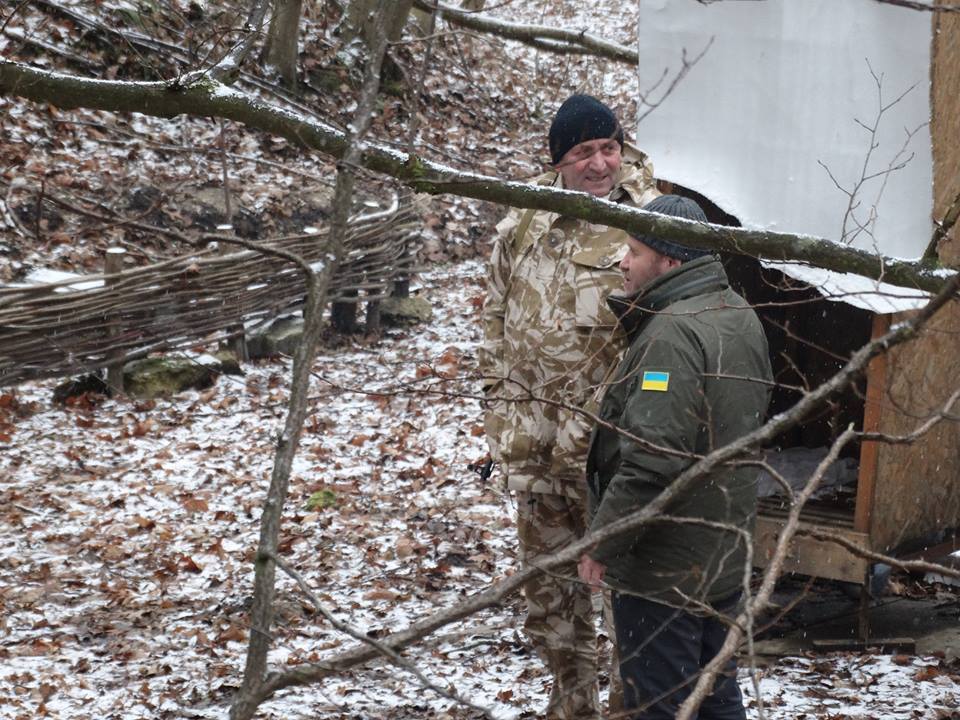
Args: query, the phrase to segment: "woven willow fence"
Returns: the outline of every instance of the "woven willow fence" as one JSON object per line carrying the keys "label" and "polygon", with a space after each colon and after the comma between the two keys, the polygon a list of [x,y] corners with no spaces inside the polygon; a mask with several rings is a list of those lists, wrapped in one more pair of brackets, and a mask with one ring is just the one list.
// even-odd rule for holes
{"label": "woven willow fence", "polygon": [[[0,288],[0,387],[28,380],[90,371],[143,356],[152,352],[225,340],[239,324],[256,327],[303,302],[305,284],[302,272],[290,262],[252,250],[230,252],[208,249],[155,264],[108,275],[91,276],[48,284]],[[330,286],[328,300],[342,302],[372,302],[391,295],[394,282],[407,279],[415,269],[419,221],[409,196],[402,197],[385,210],[351,218],[347,235],[347,254]],[[326,230],[313,234],[284,237],[271,242],[271,246],[293,252],[312,264],[325,262],[327,254]]]}

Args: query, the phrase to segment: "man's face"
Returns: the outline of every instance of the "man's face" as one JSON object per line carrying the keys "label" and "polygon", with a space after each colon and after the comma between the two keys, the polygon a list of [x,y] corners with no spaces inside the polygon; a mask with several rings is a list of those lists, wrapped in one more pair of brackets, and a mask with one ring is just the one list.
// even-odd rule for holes
{"label": "man's face", "polygon": [[612,189],[621,165],[621,145],[614,139],[601,139],[581,142],[569,150],[556,166],[563,179],[565,189],[584,192],[600,197],[606,196]]}
{"label": "man's face", "polygon": [[681,264],[679,260],[660,254],[645,244],[629,236],[627,240],[628,250],[620,264],[620,268],[623,275],[623,286],[625,295],[631,295],[655,279]]}

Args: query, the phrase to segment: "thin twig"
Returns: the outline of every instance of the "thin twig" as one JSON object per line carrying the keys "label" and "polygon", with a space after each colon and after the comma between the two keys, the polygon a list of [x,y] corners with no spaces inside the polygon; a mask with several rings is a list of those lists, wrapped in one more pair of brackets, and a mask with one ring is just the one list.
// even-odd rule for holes
{"label": "thin twig", "polygon": [[333,628],[360,642],[368,645],[400,668],[414,676],[420,684],[441,696],[479,712],[485,717],[492,717],[490,710],[463,697],[453,689],[443,687],[429,679],[408,660],[403,657],[392,648],[348,624],[340,621],[323,605],[302,576],[284,560],[275,554],[272,558],[280,568],[294,580],[320,615],[328,621]]}

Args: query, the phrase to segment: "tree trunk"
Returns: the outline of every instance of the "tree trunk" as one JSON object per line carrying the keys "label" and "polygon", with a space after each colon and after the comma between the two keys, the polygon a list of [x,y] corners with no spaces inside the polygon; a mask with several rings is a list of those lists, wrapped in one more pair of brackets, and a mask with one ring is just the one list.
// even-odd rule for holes
{"label": "tree trunk", "polygon": [[[346,43],[356,37],[361,37],[369,48],[371,44],[372,34],[376,24],[376,0],[350,0],[345,12],[341,32]],[[387,9],[383,10],[383,27],[387,28],[387,42],[394,42],[399,39],[411,10],[413,0],[395,0]]]}
{"label": "tree trunk", "polygon": [[275,67],[279,72],[286,86],[292,90],[296,90],[298,51],[299,25],[301,14],[302,0],[274,0],[272,13],[267,36],[261,58],[261,63]]}

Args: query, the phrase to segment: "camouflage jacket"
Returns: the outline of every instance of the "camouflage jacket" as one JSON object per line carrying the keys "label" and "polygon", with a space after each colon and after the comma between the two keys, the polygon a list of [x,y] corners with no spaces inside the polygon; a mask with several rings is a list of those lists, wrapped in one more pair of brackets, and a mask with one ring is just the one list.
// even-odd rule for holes
{"label": "camouflage jacket", "polygon": [[[487,293],[483,311],[485,340],[480,352],[480,367],[489,403],[484,422],[492,458],[501,464],[509,489],[567,495],[586,500],[583,476],[590,426],[589,420],[563,406],[584,407],[595,394],[607,370],[616,363],[624,342],[615,334],[616,318],[606,304],[607,294],[622,287],[618,264],[625,250],[626,232],[547,212],[513,209],[497,227],[498,235],[491,257]],[[658,195],[650,163],[639,150],[625,144],[623,165],[609,199],[641,207]],[[561,187],[562,179],[552,171],[534,180],[536,184]]]}

